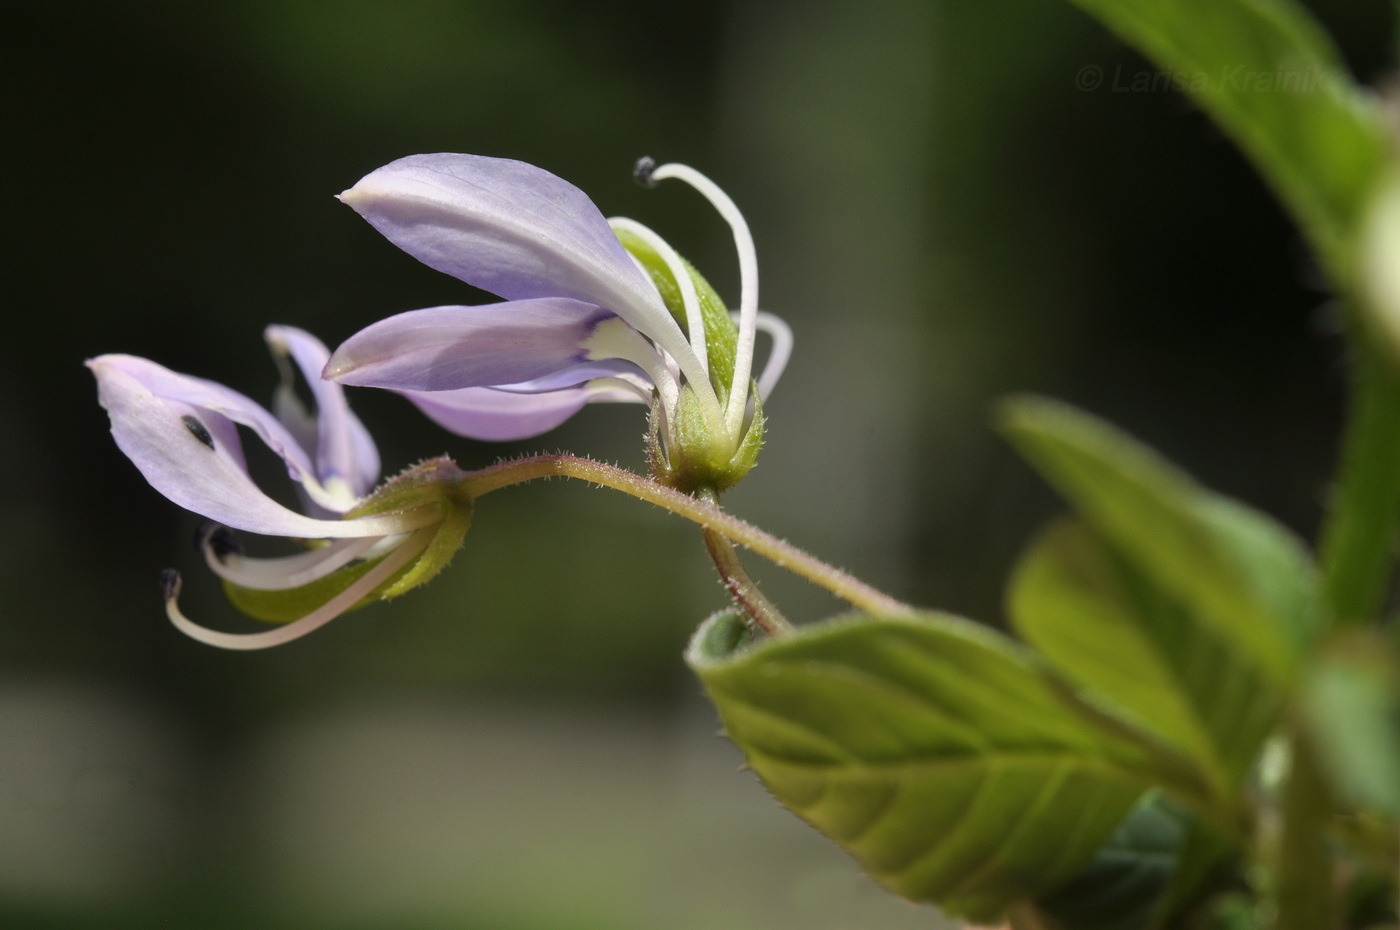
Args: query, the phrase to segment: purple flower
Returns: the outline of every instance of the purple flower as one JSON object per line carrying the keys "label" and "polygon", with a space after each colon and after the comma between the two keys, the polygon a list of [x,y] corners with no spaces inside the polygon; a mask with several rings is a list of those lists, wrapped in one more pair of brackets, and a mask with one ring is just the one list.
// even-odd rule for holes
{"label": "purple flower", "polygon": [[[289,623],[272,631],[243,635],[219,633],[193,623],[178,608],[179,576],[167,575],[167,613],[178,628],[200,641],[233,649],[261,648],[294,639],[368,599],[398,594],[405,578],[422,574],[421,557],[447,525],[441,493],[385,493],[394,482],[367,498],[379,479],[379,456],[370,435],[348,407],[341,386],[318,378],[330,353],[319,340],[299,329],[270,325],[264,334],[284,373],[274,415],[244,395],[214,382],[178,373],[143,358],[114,354],[87,361],[98,382],[99,402],[108,411],[115,442],[156,490],[186,509],[215,521],[199,537],[206,560],[238,605],[259,618]],[[282,459],[309,512],[300,514],[271,499],[249,476],[238,427],[248,429]],[[228,527],[264,535],[331,542],[279,559],[243,555]],[[290,357],[311,388],[317,411],[310,413],[292,391]],[[323,594],[326,600],[302,612],[307,599]]]}
{"label": "purple flower", "polygon": [[[733,227],[742,272],[742,297],[736,325],[725,312],[706,317],[692,271],[658,235],[628,219],[606,220],[582,191],[546,171],[518,161],[458,154],[408,156],[371,173],[340,197],[400,248],[432,267],[505,298],[504,302],[477,306],[447,306],[403,313],[376,323],[347,340],[333,355],[324,376],[342,383],[387,388],[404,394],[440,424],[462,435],[491,440],[522,438],[548,430],[593,401],[636,401],[655,405],[662,439],[670,449],[697,431],[680,423],[691,410],[715,458],[726,461],[738,453],[755,418],[750,385],[756,331],[762,328],[775,338],[758,390],[765,395],[777,380],[790,350],[790,332],[778,319],[757,310],[757,263],[747,227],[731,200],[710,181],[684,165],[639,166],[647,182],[672,177],[688,181],[712,201]],[[655,279],[662,267],[679,292],[669,309]],[[708,351],[718,339],[727,345],[723,353]]]}

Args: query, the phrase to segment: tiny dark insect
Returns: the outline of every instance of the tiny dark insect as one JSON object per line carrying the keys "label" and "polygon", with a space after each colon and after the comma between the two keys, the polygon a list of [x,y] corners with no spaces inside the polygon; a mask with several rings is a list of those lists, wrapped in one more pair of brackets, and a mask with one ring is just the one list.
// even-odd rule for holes
{"label": "tiny dark insect", "polygon": [[205,426],[195,417],[191,415],[183,415],[182,422],[194,437],[211,449],[215,449],[215,444],[211,435]]}

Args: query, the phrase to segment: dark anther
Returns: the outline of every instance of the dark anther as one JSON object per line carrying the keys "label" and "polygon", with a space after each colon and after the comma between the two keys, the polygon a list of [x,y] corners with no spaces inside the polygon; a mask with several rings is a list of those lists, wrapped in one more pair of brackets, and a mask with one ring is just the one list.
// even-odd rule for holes
{"label": "dark anther", "polygon": [[205,521],[196,532],[194,542],[196,549],[202,551],[207,547],[217,560],[222,563],[230,555],[242,555],[244,550],[231,529],[213,521]]}
{"label": "dark anther", "polygon": [[655,160],[649,156],[643,156],[636,161],[633,170],[633,175],[636,182],[645,187],[653,187],[655,182],[651,178],[657,166]]}
{"label": "dark anther", "polygon": [[211,449],[215,449],[215,445],[212,436],[202,422],[192,415],[185,415],[181,417],[183,423],[194,437]]}
{"label": "dark anther", "polygon": [[161,573],[161,582],[164,599],[169,602],[178,598],[181,586],[181,575],[176,569],[164,569]]}

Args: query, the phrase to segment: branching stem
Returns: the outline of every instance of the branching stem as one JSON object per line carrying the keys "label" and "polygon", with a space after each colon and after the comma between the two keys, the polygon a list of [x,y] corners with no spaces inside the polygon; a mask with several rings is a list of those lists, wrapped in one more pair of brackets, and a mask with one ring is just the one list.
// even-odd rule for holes
{"label": "branching stem", "polygon": [[[792,628],[779,609],[763,593],[744,568],[732,543],[713,529],[702,529],[703,538],[715,566],[727,591],[752,622],[770,637],[777,637],[791,632]],[[706,489],[696,494],[703,502],[719,508],[718,496],[714,491]]]}
{"label": "branching stem", "polygon": [[[711,503],[683,493],[632,472],[586,458],[561,454],[535,456],[504,462],[468,474],[461,480],[461,488],[472,501],[493,491],[542,478],[563,477],[579,479],[628,494],[691,520],[703,529],[710,546],[710,536],[746,547],[772,562],[803,577],[857,607],[880,615],[907,614],[914,608],[870,586],[855,577],[730,514]],[[739,580],[748,602],[729,588],[750,616],[757,618],[750,607],[765,610],[752,597],[763,598],[741,567],[731,545],[715,559],[732,558],[731,569],[737,567],[737,573],[724,576],[728,588],[731,578]],[[775,609],[766,617],[776,617],[782,623],[775,628],[782,632],[790,628]],[[722,576],[727,568],[720,566]]]}

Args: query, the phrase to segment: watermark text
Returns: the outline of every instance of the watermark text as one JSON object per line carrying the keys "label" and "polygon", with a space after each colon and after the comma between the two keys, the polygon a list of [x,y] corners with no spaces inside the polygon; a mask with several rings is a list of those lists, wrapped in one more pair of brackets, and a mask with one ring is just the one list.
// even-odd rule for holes
{"label": "watermark text", "polygon": [[1118,65],[1108,69],[1091,63],[1079,69],[1074,78],[1075,87],[1082,92],[1104,91],[1115,93],[1209,92],[1306,94],[1321,90],[1332,75],[1328,72],[1313,68],[1264,70],[1253,70],[1243,66],[1223,67],[1216,71],[1184,71],[1133,69]]}

